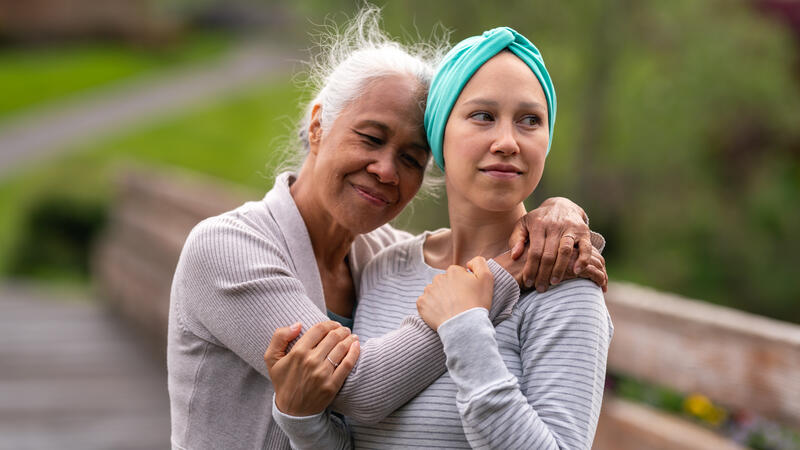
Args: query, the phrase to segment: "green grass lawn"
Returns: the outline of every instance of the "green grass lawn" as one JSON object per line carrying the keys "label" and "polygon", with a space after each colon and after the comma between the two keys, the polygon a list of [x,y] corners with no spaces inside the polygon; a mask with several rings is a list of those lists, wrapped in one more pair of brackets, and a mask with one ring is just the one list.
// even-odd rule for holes
{"label": "green grass lawn", "polygon": [[288,79],[277,79],[245,90],[227,99],[171,117],[156,119],[152,122],[104,140],[75,148],[63,157],[0,182],[0,273],[7,273],[11,261],[28,251],[23,244],[30,226],[28,219],[32,211],[54,198],[61,202],[79,205],[105,205],[111,196],[115,171],[125,162],[177,166],[212,175],[264,192],[271,186],[274,167],[280,159],[275,157],[274,150],[286,146],[289,136],[293,135],[294,120],[297,116],[297,100],[299,92]]}
{"label": "green grass lawn", "polygon": [[206,60],[221,55],[230,46],[231,38],[222,35],[205,33],[188,35],[181,41],[162,48],[144,48],[116,42],[92,42],[43,47],[7,48],[0,49],[0,120],[27,109],[59,99],[79,94],[95,88],[156,71],[163,68]]}

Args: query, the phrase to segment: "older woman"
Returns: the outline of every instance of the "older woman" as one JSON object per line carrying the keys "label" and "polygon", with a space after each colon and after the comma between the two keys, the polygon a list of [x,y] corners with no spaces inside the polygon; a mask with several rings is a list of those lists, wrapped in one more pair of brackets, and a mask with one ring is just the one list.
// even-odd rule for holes
{"label": "older woman", "polygon": [[[288,340],[302,333],[291,353],[300,368],[316,365],[317,371],[303,371],[300,386],[316,386],[315,397],[289,394],[286,407],[297,416],[320,411],[332,401],[336,410],[365,422],[376,422],[411,399],[445,370],[439,336],[414,314],[381,340],[373,340],[360,348],[356,337],[330,318],[351,318],[363,268],[380,250],[411,236],[387,225],[413,197],[421,185],[429,157],[421,109],[433,71],[426,55],[409,51],[382,36],[377,28],[377,11],[370,9],[360,16],[342,44],[331,49],[331,63],[305,116],[302,137],[308,153],[299,173],[282,173],[265,197],[199,223],[187,239],[174,278],[171,298],[167,357],[172,420],[172,444],[174,448],[290,448],[288,439],[272,420],[273,379],[269,378],[263,359],[264,349],[279,326],[300,321],[287,331]],[[528,255],[554,254],[559,245],[572,249],[574,241],[580,241],[581,265],[591,265],[585,249],[590,237],[579,207],[558,199],[527,215],[514,232],[515,253],[522,253],[523,239],[550,217],[554,232],[532,236],[534,250]],[[531,281],[551,272],[529,257],[523,277]],[[497,298],[492,306],[492,317],[498,317],[513,297]],[[557,279],[568,264],[568,253],[555,262]],[[382,392],[378,403],[374,392]]]}
{"label": "older woman", "polygon": [[[545,293],[520,294],[511,276],[487,259],[506,249],[506,237],[525,212],[522,201],[531,194],[540,180],[552,138],[556,112],[555,91],[539,51],[525,37],[504,26],[462,41],[449,52],[433,81],[425,116],[427,134],[437,164],[445,172],[451,228],[427,233],[384,250],[367,265],[362,276],[361,295],[354,328],[367,343],[397,326],[405,316],[417,311],[440,337],[447,357],[447,373],[377,425],[351,419],[355,446],[367,448],[561,448],[590,449],[602,399],[607,350],[613,330],[599,286],[585,280],[567,281]],[[273,414],[296,448],[345,448],[351,446],[347,430],[321,414],[301,418],[288,416],[276,401]],[[494,296],[505,289],[515,295],[510,317],[498,324],[488,313]]]}

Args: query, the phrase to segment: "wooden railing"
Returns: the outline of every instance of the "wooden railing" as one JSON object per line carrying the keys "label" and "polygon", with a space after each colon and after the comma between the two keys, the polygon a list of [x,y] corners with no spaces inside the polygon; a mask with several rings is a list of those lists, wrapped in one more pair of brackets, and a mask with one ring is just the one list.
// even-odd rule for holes
{"label": "wooden railing", "polygon": [[[617,282],[610,285],[606,300],[615,328],[608,360],[609,370],[668,387],[684,393],[700,393],[729,408],[751,411],[792,427],[800,426],[800,326],[677,296],[630,284]],[[698,426],[628,402],[607,398],[604,402],[604,412],[595,442],[596,448],[609,449],[676,448],[685,449],[710,449],[737,448]],[[668,445],[655,446],[654,442],[672,442]],[[632,441],[630,445],[623,445],[627,440]]]}
{"label": "wooden railing", "polygon": [[[625,283],[610,283],[606,299],[615,327],[608,363],[609,372],[628,375],[686,393],[701,393],[714,401],[733,409],[744,409],[793,427],[800,427],[800,326],[786,323]],[[262,194],[249,193],[207,178],[175,173],[132,171],[120,178],[118,197],[113,207],[109,227],[96,249],[93,262],[94,278],[100,293],[124,315],[153,338],[158,351],[164,352],[171,280],[183,242],[193,226],[202,219],[230,209],[249,199],[258,199]],[[740,446],[693,422],[606,394],[594,447],[599,450],[686,449],[736,449]]]}
{"label": "wooden railing", "polygon": [[165,351],[171,281],[185,240],[191,229],[201,220],[233,208],[247,199],[251,194],[219,181],[183,172],[160,172],[140,170],[128,170],[119,177],[117,195],[110,212],[109,225],[95,248],[92,260],[93,281],[100,295],[143,331],[146,336],[151,337],[156,349],[161,352]]}

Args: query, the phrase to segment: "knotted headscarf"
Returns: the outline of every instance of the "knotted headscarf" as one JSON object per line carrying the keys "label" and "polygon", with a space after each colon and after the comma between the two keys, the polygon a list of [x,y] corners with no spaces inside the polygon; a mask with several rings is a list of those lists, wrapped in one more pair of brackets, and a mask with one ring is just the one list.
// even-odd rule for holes
{"label": "knotted headscarf", "polygon": [[451,110],[464,87],[477,70],[487,61],[504,49],[508,49],[529,66],[541,84],[547,101],[549,130],[548,153],[553,136],[553,132],[556,115],[556,95],[554,87],[539,50],[526,38],[509,27],[500,27],[485,32],[481,35],[468,38],[458,43],[446,55],[431,83],[424,118],[426,133],[436,164],[444,171],[443,146],[444,132]]}

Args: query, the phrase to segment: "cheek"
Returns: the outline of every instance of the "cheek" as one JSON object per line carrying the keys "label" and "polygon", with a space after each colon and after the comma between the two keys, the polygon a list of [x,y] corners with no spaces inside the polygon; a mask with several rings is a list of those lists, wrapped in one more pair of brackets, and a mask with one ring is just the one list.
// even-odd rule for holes
{"label": "cheek", "polygon": [[451,116],[447,123],[444,134],[442,146],[443,156],[445,163],[445,167],[449,166],[448,161],[451,159],[458,159],[463,148],[463,144],[468,141],[469,136],[465,132],[465,128],[462,122],[454,119],[454,115],[452,113]]}
{"label": "cheek", "polygon": [[402,175],[401,186],[401,194],[403,198],[403,206],[415,196],[421,186],[423,180],[424,172],[417,170],[410,170]]}
{"label": "cheek", "polygon": [[545,164],[545,151],[540,152],[542,153],[536,155],[529,165],[529,180],[532,185],[530,190],[534,190],[538,185],[543,175]]}

